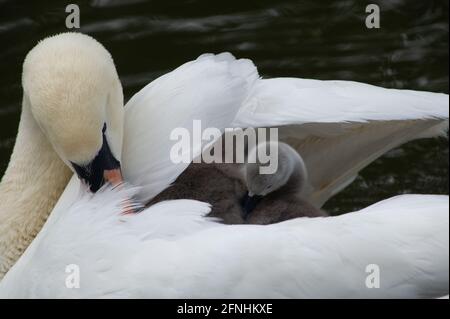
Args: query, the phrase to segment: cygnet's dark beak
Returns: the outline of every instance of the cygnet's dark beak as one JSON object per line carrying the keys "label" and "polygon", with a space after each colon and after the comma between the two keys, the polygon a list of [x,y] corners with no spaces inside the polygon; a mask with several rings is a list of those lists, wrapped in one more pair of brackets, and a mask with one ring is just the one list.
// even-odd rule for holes
{"label": "cygnet's dark beak", "polygon": [[243,209],[242,213],[242,217],[245,221],[256,207],[263,197],[258,195],[249,196],[249,193],[247,192],[242,201],[242,207]]}
{"label": "cygnet's dark beak", "polygon": [[117,185],[123,182],[120,163],[113,155],[109,146],[105,135],[106,125],[103,130],[103,144],[98,154],[91,162],[86,165],[79,165],[72,163],[73,166],[79,178],[84,182],[89,185],[90,190],[94,193],[96,192],[107,182],[113,185]]}

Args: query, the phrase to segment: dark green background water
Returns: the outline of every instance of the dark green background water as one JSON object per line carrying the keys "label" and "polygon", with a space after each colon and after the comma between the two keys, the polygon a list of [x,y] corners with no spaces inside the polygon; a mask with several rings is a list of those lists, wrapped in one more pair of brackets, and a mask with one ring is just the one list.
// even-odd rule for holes
{"label": "dark green background water", "polygon": [[[26,1],[0,0],[0,176],[7,165],[17,129],[21,103],[21,65],[26,54],[39,40],[49,35],[65,31],[65,6],[70,3],[80,4],[82,31],[94,36],[112,53],[125,90],[126,99],[154,78],[203,53],[229,51],[237,56],[253,59],[262,75],[267,77],[290,76],[321,79],[335,79],[360,81],[386,87],[414,89],[448,93],[448,0],[408,1],[404,0],[364,1],[239,0],[129,1],[107,0],[79,1]],[[445,139],[414,142],[391,152],[366,169],[352,186],[328,203],[327,208],[332,211],[356,209],[390,196],[403,193],[435,193],[448,194],[448,145]],[[364,22],[366,16],[365,8],[368,3],[378,3],[381,9],[381,30],[367,29]]]}

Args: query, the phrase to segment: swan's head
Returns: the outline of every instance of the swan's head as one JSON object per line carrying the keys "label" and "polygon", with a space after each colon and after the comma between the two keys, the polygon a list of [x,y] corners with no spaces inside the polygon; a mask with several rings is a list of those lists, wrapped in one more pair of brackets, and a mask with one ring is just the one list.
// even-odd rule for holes
{"label": "swan's head", "polygon": [[[246,184],[248,192],[243,200],[243,211],[245,219],[251,213],[262,199],[270,194],[279,190],[288,184],[288,182],[292,181],[289,185],[296,188],[293,192],[301,192],[303,186],[307,177],[306,169],[302,159],[298,153],[291,147],[285,143],[277,142],[265,142],[259,144],[249,152],[249,158],[257,158],[256,163],[247,163],[245,167],[246,175]],[[276,169],[272,174],[263,174],[261,168],[270,165],[270,163],[262,163],[257,159],[261,157],[257,154],[272,152],[277,149],[275,153],[277,162]],[[271,161],[273,156],[271,155]]]}
{"label": "swan's head", "polygon": [[62,160],[95,192],[108,180],[114,183],[121,182],[120,163],[123,129],[123,96],[121,85],[111,56],[103,46],[91,37],[78,33],[64,33],[43,40],[29,52],[24,63],[22,81],[24,92],[24,106],[29,108],[34,119]]}

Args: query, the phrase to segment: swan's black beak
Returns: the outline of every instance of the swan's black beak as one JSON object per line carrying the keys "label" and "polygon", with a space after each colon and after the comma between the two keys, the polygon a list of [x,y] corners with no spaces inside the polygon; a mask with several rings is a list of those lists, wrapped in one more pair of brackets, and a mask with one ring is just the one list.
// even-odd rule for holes
{"label": "swan's black beak", "polygon": [[84,182],[89,185],[90,190],[94,193],[96,192],[107,182],[113,185],[117,185],[123,182],[120,163],[113,155],[109,146],[105,134],[105,128],[103,131],[103,142],[102,147],[96,157],[87,165],[79,165],[72,163],[75,171],[80,179]]}
{"label": "swan's black beak", "polygon": [[247,192],[242,201],[242,209],[243,207],[242,217],[245,221],[261,200],[262,200],[263,196],[254,195],[250,197],[248,192]]}

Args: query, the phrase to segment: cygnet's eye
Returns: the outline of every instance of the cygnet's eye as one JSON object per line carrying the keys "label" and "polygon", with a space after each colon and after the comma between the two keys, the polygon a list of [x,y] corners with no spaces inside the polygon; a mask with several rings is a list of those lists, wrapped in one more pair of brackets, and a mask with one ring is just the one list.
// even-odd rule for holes
{"label": "cygnet's eye", "polygon": [[271,189],[272,187],[272,185],[267,186],[267,189]]}

